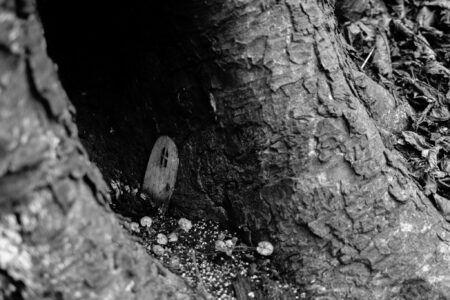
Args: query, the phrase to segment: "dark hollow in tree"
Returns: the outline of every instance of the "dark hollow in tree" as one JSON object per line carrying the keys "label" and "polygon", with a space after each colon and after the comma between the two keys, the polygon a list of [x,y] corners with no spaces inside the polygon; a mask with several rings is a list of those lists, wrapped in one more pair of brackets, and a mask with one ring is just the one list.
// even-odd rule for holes
{"label": "dark hollow in tree", "polygon": [[[93,161],[97,162],[108,180],[118,177],[140,183],[151,146],[158,135],[167,134],[173,137],[179,148],[180,168],[171,211],[191,217],[211,217],[239,228],[244,239],[251,244],[266,239],[274,242],[280,268],[304,287],[310,297],[321,296],[362,299],[393,299],[414,286],[432,295],[450,295],[450,255],[448,225],[405,170],[403,158],[387,142],[393,134],[403,129],[406,123],[405,108],[396,106],[391,95],[358,70],[349,57],[336,25],[333,1],[320,0],[284,1],[171,1],[149,4],[136,3],[119,6],[103,0],[94,4],[84,1],[60,2],[45,0],[39,3],[49,45],[49,53],[60,66],[61,79],[78,111],[80,135]],[[65,96],[45,54],[39,22],[29,1],[5,1],[0,8],[20,24],[18,46],[4,37],[3,72],[14,76],[16,84],[3,83],[9,96],[24,99],[20,102],[1,97],[2,112],[15,118],[1,117],[0,186],[3,207],[1,229],[11,233],[3,238],[9,246],[23,249],[23,260],[1,260],[2,279],[12,287],[20,287],[26,298],[32,299],[33,293],[51,298],[57,293],[68,299],[82,297],[124,299],[145,294],[143,286],[153,293],[149,297],[158,298],[160,293],[188,297],[189,291],[174,277],[159,267],[142,267],[130,276],[140,280],[129,289],[128,273],[142,258],[155,265],[153,260],[124,251],[129,245],[111,215],[102,210],[104,182],[89,163],[76,135]],[[92,261],[75,260],[86,249],[76,248],[71,255],[65,247],[37,250],[35,234],[44,245],[64,245],[64,239],[92,250]],[[126,255],[116,266],[124,272],[114,273],[113,252]],[[60,269],[41,258],[50,254],[58,266],[70,266]],[[132,206],[118,206],[124,213],[137,213]],[[26,218],[40,221],[28,230]],[[68,293],[60,289],[63,285],[71,288]]]}
{"label": "dark hollow in tree", "polygon": [[198,297],[184,281],[168,271],[155,259],[148,256],[142,248],[137,246],[123,230],[109,208],[106,186],[98,169],[88,160],[87,155],[77,136],[77,129],[72,119],[73,109],[57,77],[53,63],[47,56],[43,31],[33,1],[0,1],[0,75],[1,79],[0,112],[0,299],[197,299]]}

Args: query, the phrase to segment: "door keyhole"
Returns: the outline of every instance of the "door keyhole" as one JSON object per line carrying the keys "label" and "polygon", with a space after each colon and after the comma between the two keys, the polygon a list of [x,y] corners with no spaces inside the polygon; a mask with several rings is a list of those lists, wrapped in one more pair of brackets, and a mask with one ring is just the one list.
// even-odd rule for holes
{"label": "door keyhole", "polygon": [[169,152],[168,154],[168,149],[165,147],[164,146],[161,152],[160,161],[160,166],[161,168],[165,168],[167,167]]}

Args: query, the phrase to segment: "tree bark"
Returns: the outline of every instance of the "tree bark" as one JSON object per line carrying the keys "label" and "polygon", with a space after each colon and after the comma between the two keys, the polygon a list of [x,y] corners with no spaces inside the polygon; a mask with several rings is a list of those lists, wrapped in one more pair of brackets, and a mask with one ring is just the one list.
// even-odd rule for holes
{"label": "tree bark", "polygon": [[[336,28],[332,1],[304,0],[269,1],[234,0],[224,1],[172,1],[175,15],[187,22],[180,30],[186,34],[186,46],[199,60],[201,83],[200,89],[207,95],[209,117],[203,127],[184,138],[180,150],[180,171],[174,206],[192,215],[209,216],[229,221],[254,243],[267,238],[275,243],[277,261],[307,292],[308,298],[399,299],[418,293],[430,298],[450,295],[449,226],[409,176],[403,158],[389,145],[406,123],[408,107],[397,107],[389,93],[355,69]],[[4,296],[19,295],[26,299],[61,297],[67,299],[189,298],[192,294],[183,283],[138,249],[134,251],[111,214],[105,211],[105,190],[103,181],[78,142],[69,104],[46,54],[41,29],[31,1],[8,1],[0,3],[1,49],[0,186],[1,220],[0,267]]]}
{"label": "tree bark", "polygon": [[216,122],[190,137],[181,151],[181,166],[178,192],[184,197],[175,197],[175,205],[185,210],[192,208],[198,213],[203,209],[228,220],[245,232],[254,243],[262,239],[269,239],[276,242],[277,259],[284,270],[288,270],[299,284],[303,284],[311,297],[326,296],[332,299],[392,299],[416,292],[431,298],[450,294],[449,243],[448,225],[410,177],[401,156],[391,145],[396,133],[405,127],[408,113],[407,104],[398,107],[390,94],[355,68],[347,54],[345,45],[337,31],[334,13],[334,1],[303,0],[275,1],[249,1],[196,1],[177,3],[178,18],[191,18],[191,26],[186,29],[187,38],[210,45],[208,56],[213,58],[202,63],[203,78],[209,78],[203,88],[210,93],[210,103]]}
{"label": "tree bark", "polygon": [[172,274],[130,240],[122,230],[117,220],[105,204],[107,197],[107,190],[100,173],[88,160],[85,152],[78,140],[75,126],[72,120],[73,110],[56,76],[55,67],[47,56],[41,25],[36,15],[34,1],[1,1],[0,4],[0,174],[0,299],[186,299],[197,298],[183,280]]}

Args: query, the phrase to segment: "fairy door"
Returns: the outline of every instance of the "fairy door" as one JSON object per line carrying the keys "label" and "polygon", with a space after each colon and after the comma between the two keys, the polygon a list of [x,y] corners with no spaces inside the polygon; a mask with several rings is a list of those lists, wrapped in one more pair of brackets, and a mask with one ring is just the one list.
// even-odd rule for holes
{"label": "fairy door", "polygon": [[175,143],[167,136],[162,136],[157,139],[150,155],[144,180],[143,189],[147,191],[156,201],[163,203],[167,205],[170,198],[174,190],[175,184],[179,161],[178,156],[178,152]]}

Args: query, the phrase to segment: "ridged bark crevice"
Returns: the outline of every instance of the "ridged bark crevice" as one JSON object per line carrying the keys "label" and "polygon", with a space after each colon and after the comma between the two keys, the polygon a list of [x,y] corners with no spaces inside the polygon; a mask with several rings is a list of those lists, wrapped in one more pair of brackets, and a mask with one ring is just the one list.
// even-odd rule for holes
{"label": "ridged bark crevice", "polygon": [[[155,57],[166,67],[155,68],[141,60],[137,63],[144,79],[136,90],[140,98],[136,103],[154,113],[156,134],[167,133],[173,136],[179,148],[180,166],[177,185],[172,202],[172,211],[185,215],[218,219],[240,229],[243,237],[252,245],[263,239],[275,243],[275,257],[284,272],[306,288],[308,297],[327,296],[336,298],[387,299],[398,297],[415,283],[435,296],[450,294],[448,225],[405,170],[403,159],[388,143],[406,125],[408,105],[398,106],[388,92],[355,69],[337,30],[332,1],[259,1],[211,1],[167,1],[168,19],[180,42],[146,56],[152,45],[143,46],[142,58]],[[43,94],[40,105],[28,86],[18,89],[28,91],[24,106],[35,118],[24,122],[25,129],[35,133],[43,159],[27,163],[51,161],[66,167],[60,178],[68,178],[78,184],[68,189],[89,199],[101,199],[102,181],[89,164],[73,133],[68,133],[61,123],[73,129],[67,103],[60,88],[52,95],[54,79],[47,79],[49,60],[44,66],[30,60],[28,69],[18,60],[9,60],[18,71],[18,82],[24,82],[24,70],[34,70],[36,90]],[[58,182],[55,172],[43,173],[41,165],[20,178],[31,185],[19,184],[14,189],[14,159],[5,156],[7,161],[0,188],[9,191],[8,196],[29,194],[49,182]],[[156,70],[166,84],[151,104],[139,92],[150,92],[159,85],[146,83],[145,77]],[[78,207],[91,207],[83,202],[71,204],[69,192],[55,209],[69,212]],[[144,166],[152,143],[148,140],[135,164]],[[42,199],[52,199],[54,191],[67,191],[63,182],[59,188],[44,188]],[[159,286],[172,285],[168,274],[155,284]],[[37,47],[29,57],[40,57],[44,51]],[[65,220],[49,224],[66,229]],[[171,292],[183,294],[177,283]],[[20,134],[5,140],[21,141]],[[113,243],[106,233],[104,244]],[[55,111],[56,118],[45,115]],[[42,98],[49,108],[42,108]],[[16,120],[25,120],[20,114]],[[74,242],[81,238],[73,235]],[[122,285],[124,278],[117,279]]]}
{"label": "ridged bark crevice", "polygon": [[[449,293],[446,243],[438,236],[447,235],[447,224],[405,171],[403,159],[389,143],[407,124],[409,109],[407,104],[397,106],[392,96],[380,86],[358,71],[347,55],[345,45],[337,30],[332,3],[317,1],[272,1],[262,5],[254,1],[210,1],[204,5],[185,3],[182,11],[193,16],[194,37],[209,41],[215,57],[203,65],[206,70],[221,70],[216,74],[211,74],[211,82],[204,82],[214,101],[219,138],[224,144],[202,145],[196,141],[200,136],[193,136],[189,143],[193,146],[180,150],[189,152],[191,157],[207,157],[199,161],[190,160],[184,171],[197,181],[192,186],[192,198],[214,199],[216,189],[224,193],[231,222],[238,228],[251,233],[254,242],[261,238],[276,241],[277,257],[284,270],[293,273],[298,283],[310,285],[310,295],[334,295],[338,298],[347,297],[383,299],[394,297],[405,281],[419,279],[436,287],[437,293]],[[227,157],[215,165],[214,157]],[[222,178],[210,185],[211,178]],[[435,263],[436,256],[444,264]],[[205,169],[216,170],[209,174]],[[195,192],[195,186],[203,187]]]}

